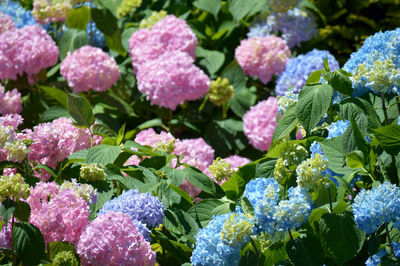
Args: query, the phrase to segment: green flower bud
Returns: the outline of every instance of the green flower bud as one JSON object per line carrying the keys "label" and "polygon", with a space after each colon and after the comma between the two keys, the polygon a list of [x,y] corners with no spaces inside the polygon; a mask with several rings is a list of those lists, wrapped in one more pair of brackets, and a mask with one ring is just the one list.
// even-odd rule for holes
{"label": "green flower bud", "polygon": [[19,174],[12,174],[8,176],[1,176],[0,179],[0,200],[1,202],[8,198],[15,200],[26,199],[29,195],[30,190],[30,186],[29,185],[25,183],[24,178]]}
{"label": "green flower bud", "polygon": [[212,164],[209,168],[209,170],[215,179],[216,181],[220,182],[224,180],[228,180],[233,174],[233,171],[229,163],[226,163],[225,160],[218,157],[218,158],[215,159]]}
{"label": "green flower bud", "polygon": [[304,161],[296,168],[297,178],[297,184],[307,189],[312,191],[316,191],[325,186],[325,184],[329,182],[328,176],[322,174],[322,172],[328,168],[326,161],[323,160],[322,155],[318,154],[314,154],[315,158],[310,158]]}
{"label": "green flower bud", "polygon": [[142,0],[123,0],[120,6],[118,7],[117,12],[117,18],[121,18],[128,15],[135,9],[141,6],[142,2]]}
{"label": "green flower bud", "polygon": [[52,262],[52,265],[57,266],[78,266],[79,264],[73,252],[69,251],[62,251],[57,253]]}
{"label": "green flower bud", "polygon": [[210,88],[208,94],[209,100],[216,105],[219,106],[227,102],[231,99],[234,94],[234,89],[232,85],[229,85],[229,82],[227,78],[222,79],[218,76],[217,80],[211,82]]}
{"label": "green flower bud", "polygon": [[104,170],[103,170],[99,164],[90,164],[88,165],[82,165],[80,171],[80,177],[85,180],[90,181],[104,180],[105,176]]}
{"label": "green flower bud", "polygon": [[167,12],[163,10],[162,10],[158,12],[157,11],[153,11],[152,15],[150,17],[143,19],[140,23],[139,27],[142,28],[150,28],[158,22],[167,16]]}
{"label": "green flower bud", "polygon": [[173,139],[168,142],[166,142],[160,141],[156,143],[154,148],[152,149],[156,152],[162,152],[171,153],[173,152],[175,148],[174,143],[175,143],[175,139]]}

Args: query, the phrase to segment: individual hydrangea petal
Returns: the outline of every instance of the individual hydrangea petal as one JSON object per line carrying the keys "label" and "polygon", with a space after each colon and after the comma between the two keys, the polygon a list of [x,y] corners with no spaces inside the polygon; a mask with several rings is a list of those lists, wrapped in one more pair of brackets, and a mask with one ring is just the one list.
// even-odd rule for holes
{"label": "individual hydrangea petal", "polygon": [[241,67],[247,75],[256,76],[265,84],[269,82],[272,79],[273,75],[279,75],[285,68],[285,66],[290,57],[290,52],[289,48],[284,40],[278,37],[272,35],[265,37],[255,37],[248,39],[242,40],[240,44],[235,51],[235,57]]}
{"label": "individual hydrangea petal", "polygon": [[400,189],[396,186],[387,182],[385,182],[376,188],[369,190],[362,189],[355,197],[353,205],[353,210],[355,221],[358,227],[368,234],[374,233],[381,224],[390,222],[395,218],[400,216]]}
{"label": "individual hydrangea petal", "polygon": [[92,89],[99,92],[108,90],[118,80],[120,73],[114,58],[111,57],[99,48],[88,46],[84,46],[71,53],[69,53],[65,59],[61,62],[60,72],[66,79],[69,85],[75,93],[86,91]]}
{"label": "individual hydrangea petal", "polygon": [[276,125],[276,115],[278,110],[277,101],[276,97],[270,97],[266,100],[262,101],[258,103],[249,110],[243,117],[243,125],[244,133],[248,139],[251,145],[255,148],[262,151],[267,151],[270,146],[272,142],[272,138]]}
{"label": "individual hydrangea petal", "polygon": [[315,49],[303,55],[299,55],[296,57],[290,59],[287,63],[284,71],[279,75],[275,89],[276,94],[279,96],[285,95],[285,92],[291,87],[293,87],[293,93],[298,94],[304,85],[305,85],[308,78],[312,72],[324,68],[323,61],[326,57],[328,59],[328,63],[331,71],[339,69],[339,64],[334,57],[328,51]]}
{"label": "individual hydrangea petal", "polygon": [[162,55],[156,59],[142,63],[138,71],[137,76],[138,88],[140,92],[144,93],[151,104],[175,110],[178,105],[183,103],[187,100],[196,100],[207,94],[210,84],[210,79],[204,72],[194,65],[192,57],[185,53],[177,51],[172,51]]}
{"label": "individual hydrangea petal", "polygon": [[318,35],[317,26],[312,16],[308,13],[298,8],[293,8],[295,9],[288,10],[283,13],[276,12],[269,14],[265,20],[259,21],[261,19],[256,19],[258,22],[251,26],[247,35],[248,38],[257,37],[266,37],[270,35],[275,35],[279,36],[286,41],[290,49],[291,48],[302,45],[301,43],[309,40]]}
{"label": "individual hydrangea petal", "polygon": [[94,220],[84,229],[76,246],[77,253],[80,257],[82,265],[108,265],[112,266],[127,265],[136,265],[151,266],[155,265],[156,260],[156,256],[155,252],[151,250],[150,244],[144,239],[130,219],[128,215],[121,213],[115,213],[111,212],[104,215],[100,215]]}

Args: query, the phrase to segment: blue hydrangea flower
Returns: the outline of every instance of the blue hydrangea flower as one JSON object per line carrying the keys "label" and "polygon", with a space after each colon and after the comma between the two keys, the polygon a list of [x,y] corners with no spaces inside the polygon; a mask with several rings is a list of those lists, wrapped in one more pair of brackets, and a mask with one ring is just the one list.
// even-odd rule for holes
{"label": "blue hydrangea flower", "polygon": [[315,49],[303,55],[299,55],[296,57],[290,59],[287,63],[285,69],[278,77],[275,89],[276,94],[280,96],[284,95],[288,88],[293,87],[293,92],[298,94],[304,85],[305,85],[308,78],[311,73],[316,70],[323,69],[323,60],[327,57],[331,72],[332,71],[339,69],[339,64],[334,57],[328,51]]}
{"label": "blue hydrangea flower", "polygon": [[400,243],[396,242],[393,242],[391,243],[393,248],[395,258],[396,257],[400,257]]}
{"label": "blue hydrangea flower", "polygon": [[164,210],[162,204],[157,197],[152,196],[150,193],[140,193],[136,190],[132,189],[128,191],[125,191],[118,197],[106,202],[100,210],[98,214],[105,214],[112,211],[115,212],[121,212],[130,216],[131,220],[136,220],[141,222],[145,224],[150,227],[156,227],[162,223],[163,218],[164,214]]}
{"label": "blue hydrangea flower", "polygon": [[132,220],[132,222],[136,227],[138,230],[142,235],[146,241],[150,242],[151,240],[151,232],[147,226],[143,223],[137,220]]}
{"label": "blue hydrangea flower", "polygon": [[397,125],[399,125],[400,127],[400,115],[398,118]]}
{"label": "blue hydrangea flower", "polygon": [[376,266],[380,265],[381,261],[381,258],[387,254],[386,250],[382,249],[376,254],[368,258],[366,262],[365,263],[366,266]]}
{"label": "blue hydrangea flower", "polygon": [[31,11],[27,10],[23,7],[22,7],[18,1],[4,0],[6,1],[1,1],[0,8],[0,13],[3,13],[10,16],[14,23],[17,28],[20,28],[31,25],[38,25],[37,23],[31,14]]}
{"label": "blue hydrangea flower", "polygon": [[275,35],[279,36],[285,40],[290,48],[297,46],[300,46],[300,43],[312,39],[318,33],[316,24],[312,16],[306,12],[297,8],[289,10],[285,13],[279,13],[275,12],[271,14],[263,21],[257,23],[253,25],[250,29],[249,33],[247,34],[248,38],[257,37],[265,37],[271,35]]}
{"label": "blue hydrangea flower", "polygon": [[284,95],[278,98],[278,110],[281,115],[292,105],[297,102],[298,98],[298,94],[294,93],[294,88],[288,88],[290,89],[286,90]]}
{"label": "blue hydrangea flower", "polygon": [[90,35],[90,31],[91,31],[90,27],[92,27],[93,46],[101,48],[104,48],[105,46],[105,37],[103,33],[97,28],[95,22],[92,21],[91,23],[88,23],[86,31],[89,37]]}
{"label": "blue hydrangea flower", "polygon": [[232,246],[224,242],[221,236],[221,232],[224,226],[226,221],[230,218],[231,214],[228,213],[215,217],[202,229],[197,233],[196,238],[196,247],[193,251],[192,255],[191,260],[192,265],[197,266],[214,266],[219,265],[223,266],[238,265],[240,258],[240,246]]}
{"label": "blue hydrangea flower", "polygon": [[358,97],[363,95],[369,91],[382,91],[386,93],[392,92],[394,88],[398,88],[400,84],[400,28],[395,30],[383,32],[379,32],[367,38],[361,48],[356,52],[352,54],[350,58],[343,67],[344,70],[353,74],[351,78],[354,89],[353,96]]}
{"label": "blue hydrangea flower", "polygon": [[273,227],[274,217],[273,217],[275,206],[278,204],[280,187],[278,182],[273,178],[256,178],[247,183],[245,189],[244,196],[249,200],[252,205],[254,209],[255,218],[257,225],[257,231],[261,232],[261,231],[265,232],[272,233],[274,229]]}
{"label": "blue hydrangea flower", "polygon": [[357,226],[368,234],[374,233],[380,225],[391,221],[400,215],[400,189],[396,186],[387,182],[385,182],[376,188],[372,188],[371,190],[363,190],[355,197],[353,205],[353,212]]}
{"label": "blue hydrangea flower", "polygon": [[292,187],[288,189],[289,199],[280,201],[278,205],[275,209],[274,218],[276,222],[276,229],[279,231],[285,231],[289,229],[295,228],[299,228],[308,218],[311,212],[312,208],[312,200],[307,190],[307,189],[298,186],[296,187]]}

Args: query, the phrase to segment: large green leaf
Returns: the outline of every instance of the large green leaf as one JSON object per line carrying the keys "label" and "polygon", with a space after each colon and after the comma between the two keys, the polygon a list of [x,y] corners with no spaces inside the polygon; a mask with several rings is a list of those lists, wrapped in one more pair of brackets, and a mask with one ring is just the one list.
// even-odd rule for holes
{"label": "large green leaf", "polygon": [[205,227],[212,218],[212,214],[213,210],[224,203],[223,201],[216,199],[204,199],[196,204],[188,210],[188,213],[199,223],[201,227]]}
{"label": "large green leaf", "polygon": [[225,60],[225,56],[224,53],[218,51],[208,50],[198,46],[196,49],[196,56],[202,58],[199,62],[199,64],[205,67],[208,71],[210,75],[210,76],[214,76],[215,73],[220,69],[223,64]]}
{"label": "large green leaf", "polygon": [[234,95],[229,102],[230,104],[230,108],[237,116],[242,117],[250,108],[252,106],[256,103],[257,98],[256,94],[252,92],[248,89],[247,88],[243,88],[243,89],[236,91],[235,89],[235,93]]}
{"label": "large green leaf", "polygon": [[69,93],[68,96],[68,109],[71,116],[74,120],[74,125],[75,125],[82,128],[89,128],[94,122],[94,116],[89,101],[84,97],[77,95]]}
{"label": "large green leaf", "polygon": [[387,153],[394,155],[397,155],[400,151],[400,127],[396,124],[392,124],[390,125],[384,126],[373,130],[374,136],[378,139],[379,143]]}
{"label": "large green leaf", "polygon": [[183,169],[183,173],[185,174],[185,178],[192,184],[203,191],[215,197],[217,197],[223,195],[223,192],[221,188],[216,184],[206,175],[200,171],[194,168],[189,167],[185,167],[187,168]]}
{"label": "large green leaf", "polygon": [[297,238],[288,242],[286,246],[286,250],[289,257],[292,262],[296,265],[322,265],[324,262],[323,250],[321,244],[319,240],[311,235],[301,238]]}
{"label": "large green leaf", "polygon": [[67,100],[68,102],[67,97],[68,99],[67,93],[57,88],[48,86],[38,85],[39,89],[44,92],[52,98],[56,100],[58,102],[63,106],[67,108],[68,107]]}
{"label": "large green leaf", "polygon": [[179,209],[166,209],[164,213],[163,225],[171,232],[185,237],[189,239],[193,243],[195,243],[195,236],[199,230],[199,227],[195,220],[192,216],[185,212]]}
{"label": "large green leaf", "polygon": [[68,30],[64,32],[61,36],[59,42],[58,40],[59,53],[59,57],[61,61],[67,56],[68,52],[72,52],[77,49],[83,46],[88,44],[88,36],[85,31],[77,29],[68,29]]}
{"label": "large green leaf", "polygon": [[119,146],[114,146],[102,144],[96,146],[88,151],[86,161],[88,163],[96,163],[104,165],[104,166],[110,163],[113,163],[117,158],[121,151],[121,147]]}
{"label": "large green leaf", "polygon": [[236,93],[240,90],[246,87],[246,83],[247,77],[240,66],[238,65],[237,61],[232,61],[229,65],[225,67],[221,75],[222,78],[226,78],[228,79],[230,84],[234,87]]}
{"label": "large green leaf", "polygon": [[98,8],[93,8],[92,11],[92,16],[93,20],[96,24],[96,27],[102,32],[107,35],[111,36],[118,28],[117,23],[117,19],[110,10],[106,9]]}
{"label": "large green leaf", "polygon": [[272,140],[273,142],[289,135],[295,128],[298,122],[297,115],[297,111],[296,104],[290,106],[284,113],[280,120],[278,122],[274,131]]}
{"label": "large green leaf", "polygon": [[75,8],[70,10],[66,18],[66,21],[68,28],[74,28],[78,29],[83,30],[85,31],[89,22],[90,18],[90,11],[88,7],[86,6],[80,6],[82,7]]}
{"label": "large green leaf", "polygon": [[296,107],[297,118],[303,126],[307,133],[309,134],[311,131],[319,122],[324,116],[330,106],[333,93],[333,90],[331,86],[327,84],[317,84],[319,85],[306,86],[301,90]]}
{"label": "large green leaf", "polygon": [[328,167],[333,171],[336,173],[342,174],[346,174],[354,171],[346,165],[346,161],[341,143],[342,143],[342,136],[339,137],[333,138],[331,139],[327,139],[321,142],[320,143],[325,156],[327,157],[328,161]]}
{"label": "large green leaf", "polygon": [[12,237],[13,248],[15,249],[19,257],[23,264],[28,265],[37,265],[44,256],[45,254],[45,245],[43,237],[41,233],[38,228],[31,224],[24,222],[16,223],[15,222]]}
{"label": "large green leaf", "polygon": [[365,239],[365,233],[358,229],[355,223],[352,213],[348,212],[339,214],[333,213],[327,213],[322,215],[320,223],[320,240],[325,251],[337,264],[341,265],[356,256],[362,247]]}
{"label": "large green leaf", "polygon": [[228,8],[230,12],[236,21],[239,21],[244,18],[248,16],[250,16],[261,11],[265,10],[267,7],[266,1],[262,0],[245,0],[247,1],[239,0],[228,0],[227,3],[228,4]]}
{"label": "large green leaf", "polygon": [[197,0],[193,2],[193,5],[199,8],[208,12],[214,16],[217,21],[217,16],[222,4],[222,1],[220,0]]}
{"label": "large green leaf", "polygon": [[329,72],[324,75],[324,77],[331,86],[337,91],[345,95],[347,95],[351,96],[353,92],[352,83],[349,78],[349,73],[348,73],[343,70],[337,70],[333,72]]}

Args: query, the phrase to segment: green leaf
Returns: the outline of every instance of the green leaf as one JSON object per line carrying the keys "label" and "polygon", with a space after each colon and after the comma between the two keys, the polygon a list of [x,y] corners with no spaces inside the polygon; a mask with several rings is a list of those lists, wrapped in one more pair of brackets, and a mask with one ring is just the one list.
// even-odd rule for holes
{"label": "green leaf", "polygon": [[129,41],[134,32],[138,30],[139,29],[134,27],[131,27],[124,29],[122,33],[121,39],[121,43],[124,49],[124,50],[128,51],[129,47]]}
{"label": "green leaf", "polygon": [[71,9],[68,13],[67,18],[66,16],[66,21],[68,28],[74,28],[79,29],[85,31],[89,22],[90,18],[90,11],[88,7],[86,6],[82,6],[80,7]]}
{"label": "green leaf", "polygon": [[8,222],[12,216],[15,210],[15,202],[7,198],[1,203],[0,208],[0,216],[3,218],[1,219],[7,223],[9,223]]}
{"label": "green leaf", "polygon": [[71,116],[74,120],[74,125],[83,128],[89,128],[94,122],[94,116],[89,101],[84,97],[74,94],[69,93],[68,96],[68,109]]}
{"label": "green leaf", "polygon": [[222,1],[220,0],[197,0],[193,2],[193,5],[201,9],[206,11],[214,16],[217,21],[217,16],[222,4]]}
{"label": "green leaf", "polygon": [[[354,118],[351,118],[350,123],[351,121],[351,131],[354,142],[355,143],[357,148],[363,152],[364,156],[368,156],[370,151],[370,147],[365,138],[365,136],[361,130],[358,125],[355,121]],[[364,127],[366,126],[365,124]]]}
{"label": "green leaf", "polygon": [[296,109],[297,117],[300,122],[303,126],[308,135],[311,131],[319,122],[324,116],[330,106],[333,93],[333,90],[331,86],[327,84],[318,84],[320,85],[307,86],[303,87],[299,95],[298,101],[296,104]]}
{"label": "green leaf", "polygon": [[252,106],[256,103],[257,97],[255,94],[248,89],[244,88],[236,92],[236,90],[234,95],[229,102],[230,106],[230,108],[237,116],[242,117],[250,108]]}
{"label": "green leaf", "polygon": [[164,214],[163,225],[171,232],[179,235],[184,236],[194,243],[195,241],[195,236],[199,230],[199,228],[194,218],[193,218],[187,213],[181,210],[177,209],[165,209]]}
{"label": "green leaf", "polygon": [[47,165],[45,164],[40,164],[36,165],[33,169],[34,170],[42,169],[51,174],[52,177],[56,178],[57,176],[57,175],[54,170],[55,169],[53,169]]}
{"label": "green leaf", "polygon": [[234,174],[234,175],[221,185],[221,187],[224,191],[227,197],[233,200],[235,200],[240,196],[239,193],[238,175],[236,174]]}
{"label": "green leaf", "polygon": [[243,211],[246,215],[249,215],[254,216],[254,209],[252,205],[249,200],[245,197],[244,196],[241,200],[240,205]]}
{"label": "green leaf", "polygon": [[263,10],[267,7],[267,6],[264,0],[245,0],[247,1],[239,0],[228,0],[227,3],[228,4],[228,8],[233,17],[236,21],[239,21],[247,16],[250,16]]}
{"label": "green leaf", "polygon": [[365,160],[365,158],[362,152],[358,150],[354,151],[349,154],[346,154],[346,161],[347,165],[351,168],[356,168],[354,169],[360,168],[364,168]]}
{"label": "green leaf", "polygon": [[29,220],[30,215],[31,211],[30,205],[27,203],[22,201],[19,201],[15,202],[15,207],[14,216],[21,222],[28,222]]}
{"label": "green leaf", "polygon": [[113,146],[101,144],[96,146],[88,151],[87,155],[86,162],[90,164],[92,163],[96,163],[104,165],[104,166],[110,163],[113,163],[118,156],[121,150],[121,146]]}
{"label": "green leaf", "polygon": [[41,233],[38,228],[31,224],[23,222],[15,223],[14,226],[12,237],[13,248],[15,249],[21,262],[26,265],[37,265],[44,256],[45,254],[45,245],[43,237]]}
{"label": "green leaf", "polygon": [[373,133],[378,140],[379,143],[386,152],[392,155],[397,155],[400,151],[400,127],[396,124],[393,124],[385,126],[373,130]]}
{"label": "green leaf", "polygon": [[191,197],[190,198],[189,194],[177,186],[172,184],[169,184],[169,188],[170,187],[177,193],[185,200],[189,203],[191,204],[189,205],[193,205],[193,201]]}
{"label": "green leaf", "polygon": [[295,103],[294,105],[292,105],[286,110],[281,118],[278,122],[274,131],[272,141],[275,142],[275,141],[287,136],[294,130],[297,125],[298,121],[297,116],[297,108]]}
{"label": "green leaf", "polygon": [[103,124],[94,124],[92,128],[93,134],[101,136],[106,138],[107,137],[115,137],[116,135],[114,131],[107,126]]}
{"label": "green leaf", "polygon": [[112,36],[114,32],[118,30],[117,22],[117,18],[113,15],[111,11],[107,9],[97,8],[92,8],[92,16],[93,20],[96,24],[96,26],[100,31],[106,35],[111,36]]}
{"label": "green leaf", "polygon": [[210,76],[214,76],[215,73],[220,69],[223,64],[225,60],[225,56],[224,53],[217,51],[208,50],[198,46],[196,49],[196,56],[202,58],[199,62],[199,64],[205,67],[208,71],[210,75]]}
{"label": "green leaf", "polygon": [[246,87],[246,83],[247,77],[240,66],[238,65],[237,61],[232,61],[229,65],[225,67],[221,75],[222,78],[228,78],[229,82],[234,88],[236,93],[242,89]]}
{"label": "green leaf", "polygon": [[70,117],[68,109],[62,106],[56,105],[54,106],[52,106],[40,115],[40,122],[44,123],[45,122],[49,122],[61,117]]}
{"label": "green leaf", "polygon": [[199,170],[194,168],[188,167],[187,167],[183,169],[183,173],[184,173],[187,180],[196,187],[209,194],[215,197],[217,197],[223,194],[223,192],[221,188],[217,185],[206,175]]}
{"label": "green leaf", "polygon": [[67,97],[68,99],[67,93],[57,88],[53,87],[39,85],[40,90],[43,91],[52,98],[54,99],[62,105],[67,108],[68,104],[67,103]]}
{"label": "green leaf", "polygon": [[345,158],[341,143],[342,143],[342,139],[343,135],[338,137],[324,140],[325,141],[320,142],[323,151],[328,160],[328,167],[333,171],[336,173],[341,174],[346,174],[354,171],[352,169],[347,166],[346,165]]}
{"label": "green leaf", "polygon": [[120,29],[118,29],[111,35],[106,35],[106,44],[109,49],[114,51],[118,53],[123,56],[124,56],[128,53],[127,52],[122,44],[122,34]]}
{"label": "green leaf", "polygon": [[320,70],[313,71],[308,78],[306,82],[306,85],[311,85],[320,83],[321,77],[326,71],[324,69],[320,69]]}
{"label": "green leaf", "polygon": [[269,159],[263,159],[258,162],[255,169],[255,176],[256,178],[263,177],[272,177],[275,167],[276,161],[277,160],[268,158]]}
{"label": "green leaf", "polygon": [[324,264],[323,250],[319,240],[311,235],[308,236],[291,240],[287,243],[286,247],[286,251],[290,259],[294,265],[314,265],[318,266]]}
{"label": "green leaf", "polygon": [[189,215],[190,215],[199,223],[202,228],[204,228],[212,218],[212,211],[217,207],[223,204],[224,202],[220,200],[216,199],[204,199],[197,203],[192,207],[188,210]]}
{"label": "green leaf", "polygon": [[342,213],[344,214],[328,213],[324,214],[321,218],[320,225],[320,236],[322,245],[325,251],[337,264],[341,265],[354,257],[359,252],[363,245],[365,239],[365,235],[362,231],[358,229],[354,221],[352,213],[348,212]]}
{"label": "green leaf", "polygon": [[[57,253],[64,251],[69,251],[73,253],[73,254],[76,252],[74,246],[65,242],[61,242],[57,241],[56,242],[52,242],[48,243],[49,247],[50,256],[50,260],[53,260]],[[72,264],[71,266],[73,266]]]}
{"label": "green leaf", "polygon": [[83,46],[88,44],[88,37],[85,31],[76,29],[69,29],[62,34],[58,43],[59,51],[59,57],[61,61],[67,56],[68,52],[72,52],[77,49]]}
{"label": "green leaf", "polygon": [[352,83],[350,79],[349,78],[349,74],[343,70],[337,70],[333,72],[329,72],[324,75],[325,80],[337,91],[345,95],[347,95],[351,96],[353,92]]}

